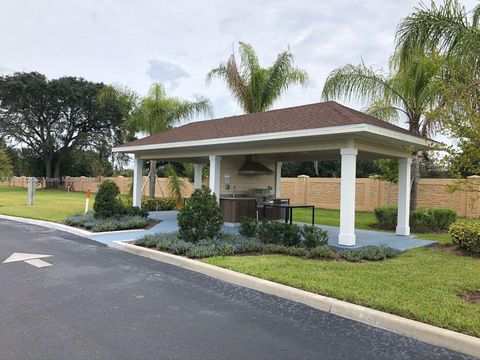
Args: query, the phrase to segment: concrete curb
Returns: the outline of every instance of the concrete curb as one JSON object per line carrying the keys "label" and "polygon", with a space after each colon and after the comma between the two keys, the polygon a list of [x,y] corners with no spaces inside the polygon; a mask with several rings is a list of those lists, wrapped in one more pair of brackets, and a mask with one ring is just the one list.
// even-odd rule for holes
{"label": "concrete curb", "polygon": [[111,246],[131,253],[184,268],[241,286],[294,301],[346,318],[412,338],[433,345],[446,348],[480,358],[480,338],[459,333],[387,313],[309,292],[237,272],[183,257],[118,241],[113,241]]}
{"label": "concrete curb", "polygon": [[0,215],[0,219],[16,221],[22,223],[42,226],[47,228],[54,229],[70,233],[75,235],[88,237],[96,233],[85,230],[76,228],[66,225],[52,222],[48,221],[24,218],[6,215]]}

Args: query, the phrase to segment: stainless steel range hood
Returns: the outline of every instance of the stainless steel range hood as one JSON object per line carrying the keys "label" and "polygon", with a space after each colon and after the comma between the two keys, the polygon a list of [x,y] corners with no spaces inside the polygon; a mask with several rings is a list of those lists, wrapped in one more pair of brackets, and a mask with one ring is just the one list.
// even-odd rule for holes
{"label": "stainless steel range hood", "polygon": [[267,167],[259,162],[255,161],[254,157],[252,155],[248,155],[250,156],[247,156],[246,162],[242,165],[238,172],[239,174],[246,175],[267,175],[272,173],[273,171],[271,170]]}

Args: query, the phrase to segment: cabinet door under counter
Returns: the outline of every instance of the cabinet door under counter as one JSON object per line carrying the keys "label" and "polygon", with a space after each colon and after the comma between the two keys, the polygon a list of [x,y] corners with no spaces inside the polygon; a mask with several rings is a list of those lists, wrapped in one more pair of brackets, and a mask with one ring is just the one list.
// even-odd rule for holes
{"label": "cabinet door under counter", "polygon": [[228,225],[239,225],[242,217],[256,218],[256,198],[237,197],[239,198],[229,197],[220,197],[220,206],[223,212],[224,222]]}

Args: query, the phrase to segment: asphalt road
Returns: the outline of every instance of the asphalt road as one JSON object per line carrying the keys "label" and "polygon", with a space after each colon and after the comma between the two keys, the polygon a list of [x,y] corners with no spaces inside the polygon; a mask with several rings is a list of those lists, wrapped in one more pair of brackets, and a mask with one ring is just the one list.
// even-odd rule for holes
{"label": "asphalt road", "polygon": [[[300,304],[233,285],[176,267],[133,255],[69,234],[40,227],[0,220],[0,359],[262,359],[472,359],[466,356],[316,310]],[[38,268],[23,262],[1,263],[14,252],[54,255],[44,260],[53,265],[49,267]]]}

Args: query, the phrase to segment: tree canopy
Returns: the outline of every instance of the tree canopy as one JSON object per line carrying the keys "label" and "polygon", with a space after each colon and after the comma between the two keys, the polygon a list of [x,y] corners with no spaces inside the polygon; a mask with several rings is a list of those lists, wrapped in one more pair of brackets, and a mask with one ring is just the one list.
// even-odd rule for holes
{"label": "tree canopy", "polygon": [[269,110],[280,97],[291,85],[296,84],[306,85],[308,78],[307,72],[293,66],[294,62],[293,54],[288,50],[278,54],[276,59],[270,67],[265,68],[260,65],[256,52],[250,44],[239,42],[240,64],[238,64],[233,52],[228,60],[210,71],[207,75],[207,82],[209,82],[214,78],[219,78],[225,81],[230,91],[241,107],[246,113],[251,113]]}
{"label": "tree canopy", "polygon": [[44,164],[46,177],[59,177],[60,167],[62,163],[74,148],[82,146],[89,147],[99,143],[104,144],[111,144],[115,142],[115,131],[121,123],[122,119],[120,109],[115,104],[107,103],[100,105],[97,100],[100,91],[105,85],[87,81],[81,78],[67,77],[49,80],[44,75],[34,72],[29,73],[21,73],[0,77],[0,134],[19,145],[26,146],[40,158]]}

